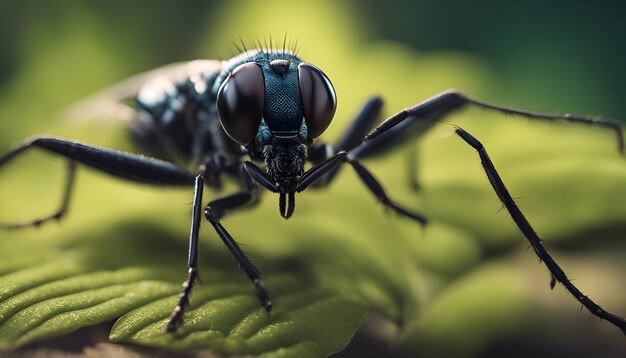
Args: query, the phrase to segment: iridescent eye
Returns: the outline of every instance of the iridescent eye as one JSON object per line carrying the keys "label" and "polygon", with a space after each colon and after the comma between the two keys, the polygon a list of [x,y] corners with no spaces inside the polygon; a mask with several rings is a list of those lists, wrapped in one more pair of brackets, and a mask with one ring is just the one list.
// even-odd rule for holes
{"label": "iridescent eye", "polygon": [[229,76],[220,87],[217,96],[217,109],[221,124],[226,133],[234,140],[243,145],[250,144],[253,140],[262,118],[264,105],[264,78],[261,67],[254,63],[247,63],[237,67]]}
{"label": "iridescent eye", "polygon": [[300,63],[298,66],[300,91],[304,114],[310,137],[315,138],[322,134],[330,124],[335,112],[336,106],[336,98],[334,89],[330,81],[323,72],[313,65],[306,63]]}

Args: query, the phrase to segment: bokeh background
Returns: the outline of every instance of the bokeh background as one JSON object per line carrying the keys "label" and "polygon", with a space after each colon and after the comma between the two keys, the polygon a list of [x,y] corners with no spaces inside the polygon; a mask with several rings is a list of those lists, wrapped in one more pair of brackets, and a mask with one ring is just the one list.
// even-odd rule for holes
{"label": "bokeh background", "polygon": [[[486,101],[537,111],[598,115],[622,121],[626,119],[626,72],[623,65],[626,4],[620,1],[526,1],[522,2],[394,1],[321,1],[308,3],[271,1],[92,1],[81,2],[0,0],[0,149],[42,131],[106,146],[131,149],[118,122],[69,121],[61,116],[64,106],[131,75],[173,62],[201,58],[227,58],[236,53],[233,43],[288,39],[297,43],[299,55],[326,71],[337,89],[339,104],[336,119],[324,138],[332,141],[347,125],[350,117],[369,94],[380,94],[385,98],[387,115],[443,90],[455,87]],[[560,288],[550,291],[547,276],[497,203],[472,151],[450,135],[452,130],[443,126],[415,145],[405,146],[390,157],[368,163],[393,196],[469,238],[450,242],[449,250],[418,256],[438,279],[419,287],[418,301],[425,307],[409,316],[395,315],[392,324],[378,317],[364,319],[363,328],[342,356],[388,355],[411,356],[593,356],[616,357],[626,355],[623,340],[615,328],[578,310],[577,304]],[[483,140],[502,175],[541,234],[549,239],[558,259],[590,296],[622,316],[626,314],[624,277],[626,252],[625,162],[616,154],[614,136],[600,129],[562,125],[537,124],[475,110],[449,118]],[[81,172],[74,210],[62,228],[52,224],[51,237],[111,224],[121,220],[142,222],[158,216],[164,203],[188,200],[184,191],[158,193]],[[2,220],[26,218],[52,207],[62,183],[61,161],[31,154],[1,173],[0,188]],[[316,205],[339,206],[335,194],[359,200],[346,216],[368,221],[378,219],[404,233],[415,228],[386,217],[346,170],[345,177],[330,194],[319,194],[308,207],[303,198],[298,210],[310,214]],[[248,250],[269,258],[277,251],[298,258],[296,234],[269,244],[249,239]],[[337,225],[348,231],[352,224],[336,219],[343,211],[325,209],[295,223],[307,227]],[[418,150],[423,193],[408,190],[404,152]],[[183,211],[166,225],[184,234],[187,226]],[[277,216],[274,200],[268,196],[261,209],[263,217]],[[252,222],[255,210],[233,219],[233,228]],[[31,234],[0,234],[4,241]],[[287,232],[298,233],[298,228],[291,225]]]}

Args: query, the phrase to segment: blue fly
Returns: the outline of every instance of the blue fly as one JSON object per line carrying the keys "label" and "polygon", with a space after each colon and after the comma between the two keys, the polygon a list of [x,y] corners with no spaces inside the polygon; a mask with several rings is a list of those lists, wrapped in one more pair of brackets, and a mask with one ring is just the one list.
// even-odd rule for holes
{"label": "blue fly", "polygon": [[[295,195],[310,187],[323,188],[332,182],[342,164],[349,163],[369,191],[387,208],[422,225],[427,224],[427,217],[399,205],[389,198],[381,184],[361,162],[365,158],[383,155],[389,150],[416,139],[448,114],[468,105],[536,120],[584,123],[613,130],[617,135],[619,151],[625,151],[620,124],[606,120],[578,116],[542,114],[495,105],[471,98],[456,90],[445,91],[412,107],[401,110],[384,121],[379,121],[383,100],[377,96],[368,99],[338,141],[333,145],[315,140],[330,126],[337,104],[335,91],[328,77],[317,67],[304,61],[291,51],[258,49],[244,52],[228,61],[200,60],[170,65],[128,79],[76,107],[80,114],[85,108],[128,120],[129,132],[141,155],[91,145],[63,138],[39,135],[16,146],[0,157],[0,167],[29,148],[40,148],[65,158],[68,162],[66,187],[60,209],[51,215],[19,224],[0,224],[5,228],[22,228],[61,218],[68,207],[77,162],[119,178],[156,185],[195,187],[192,211],[187,276],[177,303],[166,327],[166,332],[173,332],[181,325],[198,273],[198,239],[201,218],[203,214],[252,282],[262,306],[270,313],[273,304],[257,270],[222,224],[221,219],[227,212],[256,203],[262,188],[278,195],[279,213],[287,219],[295,212]],[[551,273],[551,288],[558,281],[593,314],[614,324],[626,333],[626,320],[604,310],[578,290],[548,253],[534,230],[513,200],[480,141],[461,128],[456,126],[455,133],[478,153],[489,182],[514,221]],[[204,186],[220,189],[225,177],[239,184],[240,191],[209,202],[201,211]],[[127,98],[134,98],[134,105],[124,104]]]}

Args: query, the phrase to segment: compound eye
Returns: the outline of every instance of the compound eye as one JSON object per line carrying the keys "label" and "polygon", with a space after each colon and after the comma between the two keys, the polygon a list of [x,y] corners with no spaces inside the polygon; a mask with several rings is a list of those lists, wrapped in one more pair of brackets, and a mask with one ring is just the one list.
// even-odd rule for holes
{"label": "compound eye", "polygon": [[261,67],[254,63],[246,63],[235,68],[232,72],[220,87],[217,96],[217,109],[221,124],[226,133],[234,140],[243,145],[247,145],[252,142],[262,119],[265,93],[264,88],[264,78]]}
{"label": "compound eye", "polygon": [[315,138],[322,134],[330,124],[335,112],[336,106],[336,97],[334,89],[330,81],[324,73],[316,67],[307,63],[300,63],[298,66],[300,91],[304,114],[310,137]]}

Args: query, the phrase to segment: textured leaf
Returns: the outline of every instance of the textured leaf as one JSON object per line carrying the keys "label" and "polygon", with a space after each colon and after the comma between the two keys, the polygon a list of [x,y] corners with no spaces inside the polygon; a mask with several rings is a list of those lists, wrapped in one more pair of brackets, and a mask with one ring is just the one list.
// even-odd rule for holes
{"label": "textured leaf", "polygon": [[[210,348],[224,354],[268,354],[272,356],[304,351],[316,355],[327,355],[344,347],[355,332],[364,313],[370,309],[377,309],[399,319],[408,297],[406,275],[412,268],[399,250],[400,246],[364,241],[365,233],[394,234],[395,230],[367,223],[361,219],[361,228],[345,233],[342,226],[318,227],[309,221],[297,223],[293,230],[274,234],[275,241],[284,235],[298,240],[294,248],[284,248],[285,255],[256,261],[265,271],[266,282],[275,300],[275,309],[269,316],[259,305],[252,287],[234,267],[234,263],[220,246],[201,251],[201,275],[203,283],[194,292],[191,303],[194,309],[190,311],[182,328],[174,335],[163,334],[163,329],[176,300],[182,277],[184,261],[160,260],[165,251],[185,253],[185,243],[164,230],[155,229],[153,223],[123,225],[115,230],[104,230],[90,237],[89,243],[34,266],[19,270],[1,277],[2,294],[0,304],[0,346],[7,349],[122,316],[111,331],[111,340],[119,342],[131,342],[174,349]],[[275,213],[265,210],[269,215],[255,213],[256,219],[243,219],[250,225],[267,220]],[[116,236],[114,232],[133,232],[141,229],[145,239]],[[431,230],[437,233],[453,233],[435,225]],[[350,219],[350,208],[346,207],[345,219]],[[256,231],[259,237],[265,236],[264,229]],[[102,255],[100,260],[93,259],[95,254]],[[86,236],[79,231],[77,238]],[[308,204],[301,209],[306,212]]]}

